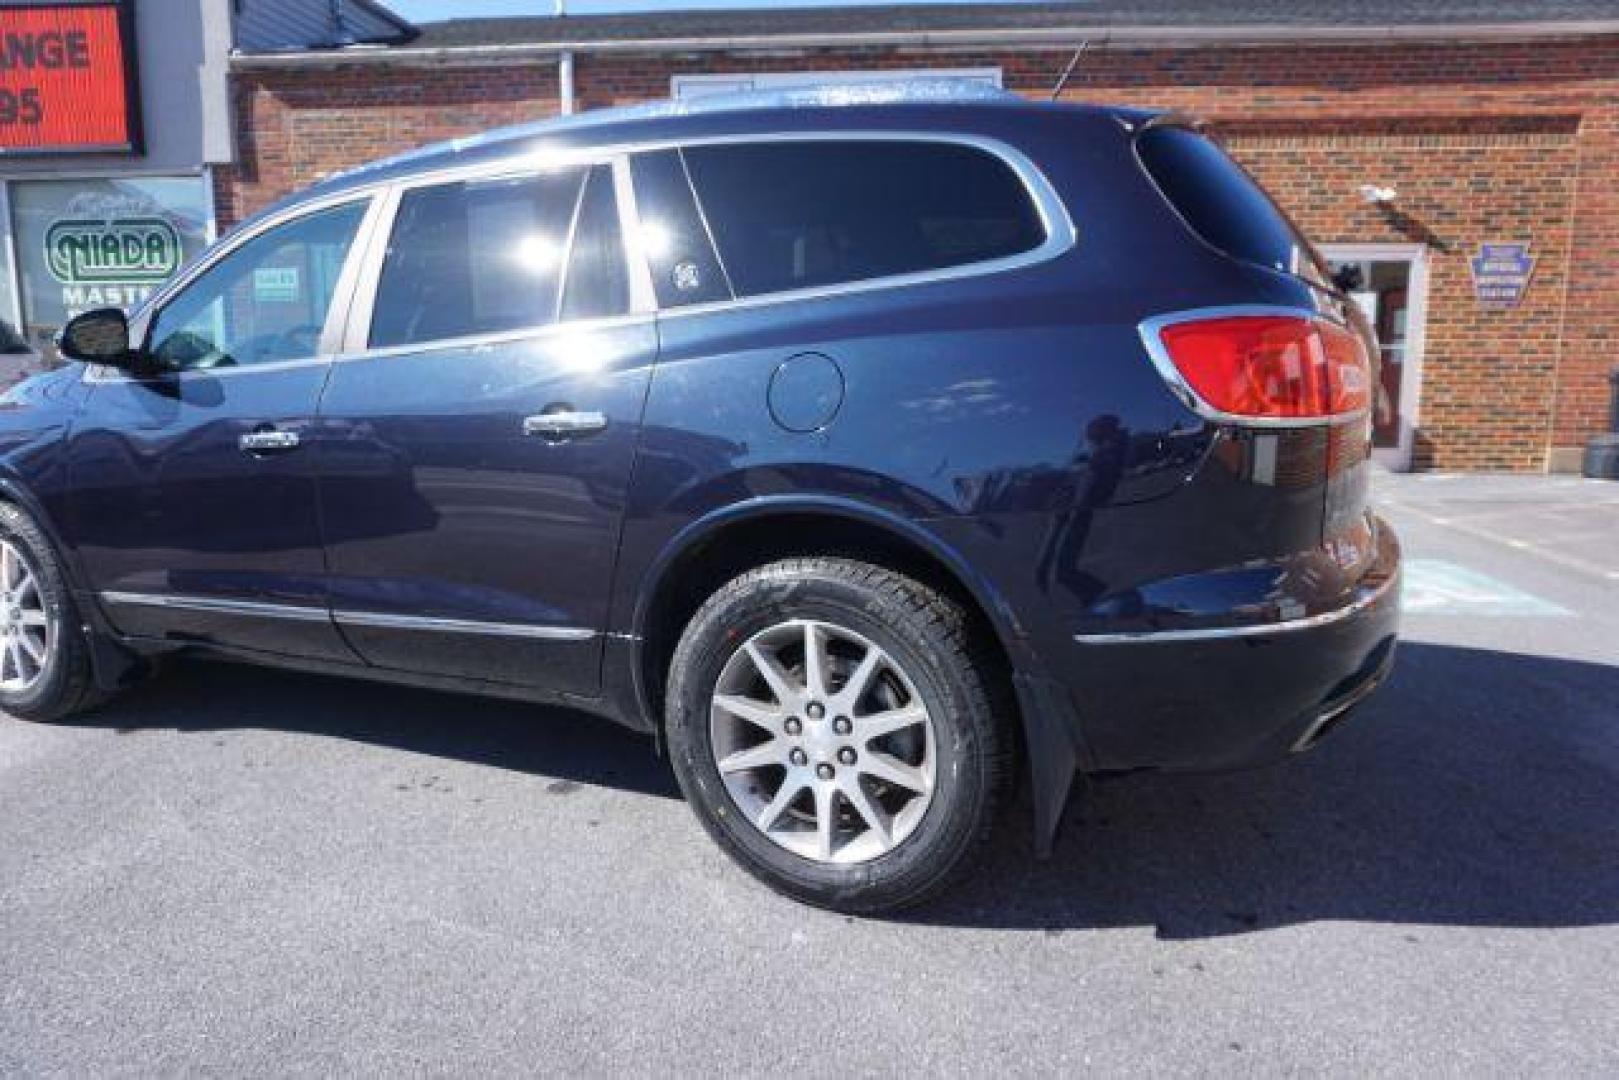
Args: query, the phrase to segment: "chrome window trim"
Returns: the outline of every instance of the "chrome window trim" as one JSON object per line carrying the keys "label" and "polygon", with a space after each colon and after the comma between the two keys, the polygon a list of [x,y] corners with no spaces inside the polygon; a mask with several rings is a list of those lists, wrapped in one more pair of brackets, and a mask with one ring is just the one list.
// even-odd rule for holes
{"label": "chrome window trim", "polygon": [[[445,350],[490,347],[549,337],[589,334],[597,331],[624,328],[651,323],[656,318],[652,312],[593,319],[582,319],[538,327],[443,339],[417,344],[348,351],[326,356],[271,362],[239,368],[210,369],[190,373],[196,375],[226,376],[283,370],[316,365],[325,365],[401,355],[427,353]],[[142,381],[120,376],[105,376],[97,374],[85,376],[95,382]],[[167,377],[183,373],[176,372]]]}
{"label": "chrome window trim", "polygon": [[359,353],[366,350],[383,265],[392,237],[405,185],[393,184],[387,187],[378,201],[380,205],[377,227],[369,239],[367,250],[363,253],[352,302],[346,315],[338,358]]}
{"label": "chrome window trim", "polygon": [[382,215],[381,200],[373,194],[334,288],[334,294],[320,340],[320,355],[328,358],[341,350],[349,312],[354,303],[366,255],[370,249]]}
{"label": "chrome window trim", "polygon": [[362,627],[413,630],[565,641],[585,641],[597,637],[597,631],[581,627],[496,622],[343,610],[334,610],[331,616],[338,625]]}
{"label": "chrome window trim", "polygon": [[315,622],[330,622],[330,612],[324,607],[232,600],[175,594],[154,594],[118,591],[103,591],[98,595],[103,603],[116,606],[139,606],[222,614],[232,614]]}
{"label": "chrome window trim", "polygon": [[323,622],[362,627],[415,630],[562,641],[586,641],[599,636],[595,630],[581,627],[482,621],[330,609],[323,607],[172,594],[159,594],[104,590],[98,596],[104,604],[115,606],[134,606],[312,622]]}
{"label": "chrome window trim", "polygon": [[312,366],[330,364],[332,356],[313,356],[235,367],[172,370],[141,377],[131,376],[104,365],[87,365],[82,381],[87,383],[102,384],[137,383],[145,384],[163,380],[230,377],[289,370]]}
{"label": "chrome window trim", "polygon": [[[494,160],[431,168],[416,174],[379,179],[292,204],[226,238],[158,290],[131,321],[143,326],[177,293],[208,268],[260,234],[305,214],[363,199],[373,200],[360,231],[370,233],[361,252],[359,233],[349,259],[359,258],[334,354],[241,367],[165,373],[161,378],[215,377],[285,369],[328,362],[365,352],[380,271],[402,191],[458,181],[524,176],[552,168],[608,164],[613,167],[631,286],[632,316],[649,313],[684,316],[734,308],[808,300],[981,276],[1029,267],[1058,257],[1077,245],[1077,233],[1067,209],[1044,173],[1022,152],[1000,140],[976,134],[889,129],[828,129],[802,132],[746,133],[609,142],[579,148],[531,147]],[[787,141],[797,142],[904,141],[966,146],[990,152],[1014,170],[1034,201],[1046,231],[1045,243],[1018,255],[942,269],[661,309],[656,302],[650,267],[641,241],[640,220],[629,162],[630,154],[685,147]],[[103,366],[86,364],[84,382],[144,382]]]}
{"label": "chrome window trim", "polygon": [[490,347],[552,337],[566,337],[651,323],[656,317],[651,313],[632,314],[592,319],[581,319],[535,327],[450,338],[379,348],[363,348],[338,354],[329,359],[335,364],[406,355],[417,355],[449,350],[460,350]]}
{"label": "chrome window trim", "polygon": [[655,289],[639,226],[639,215],[628,155],[620,154],[613,157],[612,166],[619,211],[621,238],[626,269],[630,279],[631,314],[657,314]]}
{"label": "chrome window trim", "polygon": [[1332,426],[1363,420],[1369,415],[1369,408],[1327,417],[1303,418],[1250,417],[1226,412],[1209,404],[1189,384],[1174,363],[1162,341],[1161,332],[1166,327],[1197,320],[1249,316],[1279,316],[1319,321],[1337,322],[1315,309],[1282,305],[1242,304],[1215,306],[1178,311],[1144,319],[1137,325],[1138,334],[1154,366],[1174,394],[1191,410],[1204,418],[1223,424],[1250,428],[1291,429]]}
{"label": "chrome window trim", "polygon": [[[618,146],[624,155],[690,147],[787,142],[919,142],[970,147],[993,155],[1016,174],[1034,204],[1045,232],[1045,241],[1026,252],[939,269],[861,279],[837,284],[803,288],[659,309],[664,317],[698,315],[717,311],[828,298],[862,292],[914,286],[984,276],[1022,269],[1055,259],[1077,246],[1078,234],[1067,208],[1041,169],[1021,151],[1000,140],[975,134],[871,129],[851,131],[830,129],[813,131],[723,135],[652,140]],[[639,237],[641,225],[638,212],[633,225]],[[701,212],[701,195],[693,189]]]}
{"label": "chrome window trim", "polygon": [[1152,630],[1074,634],[1073,639],[1080,644],[1161,643],[1233,639],[1282,634],[1328,626],[1360,614],[1382,602],[1399,583],[1401,574],[1396,573],[1348,605],[1314,615],[1267,623],[1222,627],[1208,627],[1179,630]]}
{"label": "chrome window trim", "polygon": [[555,325],[563,321],[562,314],[568,283],[572,270],[572,261],[581,215],[590,186],[595,166],[585,168],[575,196],[558,271],[556,294],[554,299],[551,321],[546,325]]}
{"label": "chrome window trim", "polygon": [[362,201],[369,201],[335,285],[316,355],[255,364],[206,369],[180,368],[138,378],[106,365],[86,364],[80,380],[87,383],[147,383],[159,380],[228,376],[290,369],[328,362],[341,345],[342,334],[355,294],[366,251],[379,220],[381,187],[372,186],[292,205],[209,249],[192,265],[159,288],[130,320],[132,329],[138,328],[144,342],[152,322],[167,305],[211,268],[262,235],[307,216]]}
{"label": "chrome window trim", "polygon": [[[803,301],[982,276],[1025,268],[1059,257],[1077,245],[1077,232],[1067,209],[1043,171],[1021,151],[1000,140],[976,134],[889,129],[828,129],[802,132],[746,133],[615,142],[579,148],[532,147],[495,160],[430,168],[417,174],[380,179],[289,205],[222,241],[152,295],[133,321],[144,327],[171,298],[207,269],[262,233],[309,213],[365,199],[372,201],[349,258],[355,272],[331,354],[247,366],[164,373],[161,378],[217,377],[281,370],[348,359],[365,352],[380,270],[403,191],[453,182],[525,176],[549,169],[607,164],[613,167],[631,288],[632,316],[654,313],[666,316],[698,315],[713,311]],[[920,142],[967,146],[993,154],[1015,172],[1033,200],[1046,232],[1046,241],[1026,253],[939,269],[676,307],[658,307],[650,267],[641,239],[640,218],[629,161],[631,154],[686,147],[777,142],[830,142]],[[103,366],[86,364],[85,382],[145,382]],[[422,343],[433,347],[512,339],[502,334]],[[577,321],[515,332],[516,337],[585,322]],[[346,265],[338,288],[343,288],[351,266]],[[335,296],[328,325],[339,304]]]}
{"label": "chrome window trim", "polygon": [[587,147],[567,148],[546,147],[532,148],[487,161],[443,166],[417,173],[396,176],[382,183],[400,191],[455,183],[520,179],[551,171],[607,164],[622,153],[617,145],[601,144]]}

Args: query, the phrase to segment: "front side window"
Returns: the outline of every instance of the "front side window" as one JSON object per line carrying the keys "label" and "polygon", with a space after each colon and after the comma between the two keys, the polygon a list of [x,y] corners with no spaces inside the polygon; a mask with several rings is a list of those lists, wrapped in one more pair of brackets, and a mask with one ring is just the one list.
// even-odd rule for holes
{"label": "front side window", "polygon": [[317,355],[333,293],[369,201],[361,200],[312,213],[258,234],[216,262],[163,306],[151,323],[147,350],[166,366],[177,369],[219,368],[305,358]]}
{"label": "front side window", "polygon": [[1038,248],[1046,239],[1045,227],[1029,191],[1012,167],[989,151],[954,143],[868,140],[806,140],[696,146],[683,149],[686,167],[731,286],[740,297],[951,268],[1015,255]]}

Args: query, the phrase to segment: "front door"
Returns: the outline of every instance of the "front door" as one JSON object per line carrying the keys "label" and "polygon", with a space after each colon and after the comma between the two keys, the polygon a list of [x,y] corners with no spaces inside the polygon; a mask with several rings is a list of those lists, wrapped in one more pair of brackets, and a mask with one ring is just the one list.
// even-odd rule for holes
{"label": "front door", "polygon": [[323,454],[321,501],[336,622],[355,649],[376,666],[589,695],[598,691],[602,629],[643,405],[656,351],[656,329],[651,312],[634,314],[613,166],[584,164],[539,172],[406,187],[394,194],[393,223],[371,281],[362,286],[348,329],[350,356],[335,364],[320,410]]}
{"label": "front door", "polygon": [[188,280],[132,328],[133,340],[143,342],[157,373],[140,379],[91,368],[91,393],[72,434],[69,451],[72,533],[88,575],[116,628],[128,635],[202,642],[303,657],[354,660],[328,615],[316,498],[315,448],[311,444],[315,411],[341,329],[330,315],[344,282],[355,274],[354,253],[371,200],[353,199],[280,221],[252,234]]}
{"label": "front door", "polygon": [[1374,417],[1374,457],[1392,469],[1403,470],[1410,468],[1416,434],[1425,325],[1424,318],[1427,285],[1426,252],[1422,245],[1381,244],[1373,245],[1325,245],[1322,250],[1335,272],[1348,265],[1358,269],[1359,283],[1351,294],[1377,332],[1380,349],[1380,406]]}

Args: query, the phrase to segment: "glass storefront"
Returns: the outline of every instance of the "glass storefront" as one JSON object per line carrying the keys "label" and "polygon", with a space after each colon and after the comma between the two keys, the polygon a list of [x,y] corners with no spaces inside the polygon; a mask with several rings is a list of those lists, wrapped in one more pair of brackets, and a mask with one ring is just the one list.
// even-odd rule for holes
{"label": "glass storefront", "polygon": [[51,339],[69,317],[94,307],[134,307],[208,244],[212,219],[208,187],[203,177],[109,177],[5,181],[12,259],[0,281],[0,320],[21,317],[20,337],[48,360],[53,354]]}

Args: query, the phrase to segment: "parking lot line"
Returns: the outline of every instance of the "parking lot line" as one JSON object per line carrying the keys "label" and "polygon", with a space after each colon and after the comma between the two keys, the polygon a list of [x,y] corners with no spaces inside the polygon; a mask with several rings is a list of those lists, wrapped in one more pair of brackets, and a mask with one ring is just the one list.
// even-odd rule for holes
{"label": "parking lot line", "polygon": [[1402,607],[1407,614],[1465,615],[1471,617],[1567,617],[1572,614],[1568,609],[1469,567],[1445,560],[1426,558],[1408,558],[1405,562],[1405,583]]}
{"label": "parking lot line", "polygon": [[1383,499],[1384,503],[1427,523],[1501,546],[1531,553],[1539,558],[1577,572],[1607,581],[1619,579],[1619,571],[1606,566],[1550,549],[1543,545],[1517,538],[1505,536],[1499,531],[1470,524],[1468,520],[1438,515],[1397,500]]}

